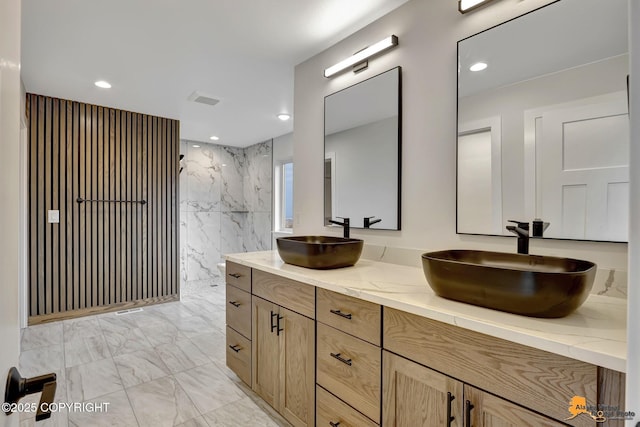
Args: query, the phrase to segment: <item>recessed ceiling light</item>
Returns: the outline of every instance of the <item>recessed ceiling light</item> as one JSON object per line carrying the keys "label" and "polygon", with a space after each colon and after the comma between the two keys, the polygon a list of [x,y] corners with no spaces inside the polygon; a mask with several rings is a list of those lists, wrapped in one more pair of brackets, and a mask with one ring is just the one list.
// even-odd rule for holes
{"label": "recessed ceiling light", "polygon": [[284,113],[280,114],[277,115],[277,116],[280,120],[285,121],[289,120],[291,117],[291,115]]}
{"label": "recessed ceiling light", "polygon": [[200,145],[192,145],[193,148],[200,148]]}
{"label": "recessed ceiling light", "polygon": [[220,139],[218,136],[212,136],[211,135],[210,140],[212,140],[216,141]]}
{"label": "recessed ceiling light", "polygon": [[481,71],[487,68],[488,66],[486,63],[482,62],[477,62],[470,67],[469,70],[474,72]]}
{"label": "recessed ceiling light", "polygon": [[111,84],[105,81],[101,80],[100,81],[96,81],[94,84],[98,87],[107,89],[110,88],[111,88]]}

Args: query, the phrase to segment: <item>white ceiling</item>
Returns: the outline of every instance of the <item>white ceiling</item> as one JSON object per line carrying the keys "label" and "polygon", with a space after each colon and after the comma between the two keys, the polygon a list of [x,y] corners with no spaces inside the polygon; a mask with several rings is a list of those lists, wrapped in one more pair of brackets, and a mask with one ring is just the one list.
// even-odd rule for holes
{"label": "white ceiling", "polygon": [[[27,92],[68,99],[176,119],[181,121],[181,138],[207,142],[212,134],[220,137],[219,144],[244,147],[293,131],[293,121],[283,122],[275,117],[280,112],[293,113],[293,88],[294,66],[327,48],[407,1],[402,0],[111,0],[22,0],[22,76]],[[186,100],[195,90],[221,100],[215,107]],[[105,80],[113,84],[111,89],[99,89],[92,84],[98,80]]]}
{"label": "white ceiling", "polygon": [[[627,53],[628,49],[628,34],[627,27],[628,5],[627,0],[563,0],[469,38],[459,43],[459,98],[489,89],[503,86]],[[487,63],[488,67],[485,71],[475,72],[469,71],[469,66],[479,61]]]}

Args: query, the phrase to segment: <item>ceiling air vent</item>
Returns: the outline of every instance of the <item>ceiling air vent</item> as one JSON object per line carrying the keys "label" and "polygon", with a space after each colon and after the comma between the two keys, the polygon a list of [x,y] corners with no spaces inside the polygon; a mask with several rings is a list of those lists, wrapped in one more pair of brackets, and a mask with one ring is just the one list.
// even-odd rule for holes
{"label": "ceiling air vent", "polygon": [[197,91],[194,91],[188,98],[189,101],[191,101],[208,105],[213,106],[219,103],[219,100],[209,96]]}

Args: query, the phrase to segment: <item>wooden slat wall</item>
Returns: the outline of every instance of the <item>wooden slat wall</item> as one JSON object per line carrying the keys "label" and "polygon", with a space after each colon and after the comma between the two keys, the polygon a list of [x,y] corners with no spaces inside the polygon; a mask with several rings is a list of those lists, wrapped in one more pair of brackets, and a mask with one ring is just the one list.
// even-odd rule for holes
{"label": "wooden slat wall", "polygon": [[[27,94],[27,115],[29,119],[29,248],[30,288],[29,320],[31,324],[95,312],[177,299],[179,292],[179,231],[178,215],[179,121],[32,94]],[[125,203],[77,203],[77,197],[92,200],[146,200],[147,204]],[[48,224],[47,210],[60,210],[60,224]]]}

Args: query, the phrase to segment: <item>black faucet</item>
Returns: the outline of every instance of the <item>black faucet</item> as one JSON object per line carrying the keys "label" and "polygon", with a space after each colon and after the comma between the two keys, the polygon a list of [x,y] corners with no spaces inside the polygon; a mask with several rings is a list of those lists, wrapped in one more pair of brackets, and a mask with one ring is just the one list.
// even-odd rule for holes
{"label": "black faucet", "polygon": [[344,231],[343,233],[343,237],[345,238],[349,238],[350,236],[350,220],[351,219],[342,217],[337,217],[343,219],[343,222],[333,220],[329,220],[329,222],[338,225],[342,226]]}
{"label": "black faucet", "polygon": [[532,232],[531,236],[534,237],[543,237],[543,234],[545,230],[549,227],[550,223],[548,222],[543,222],[541,219],[537,218],[533,220],[532,225]]}
{"label": "black faucet", "polygon": [[371,225],[378,223],[382,221],[382,219],[372,219],[376,217],[374,216],[370,216],[372,217],[364,217],[364,228],[370,228]]}
{"label": "black faucet", "polygon": [[512,220],[507,221],[517,224],[516,226],[511,225],[507,225],[506,229],[518,236],[517,247],[517,252],[520,254],[529,254],[529,222],[523,222]]}

